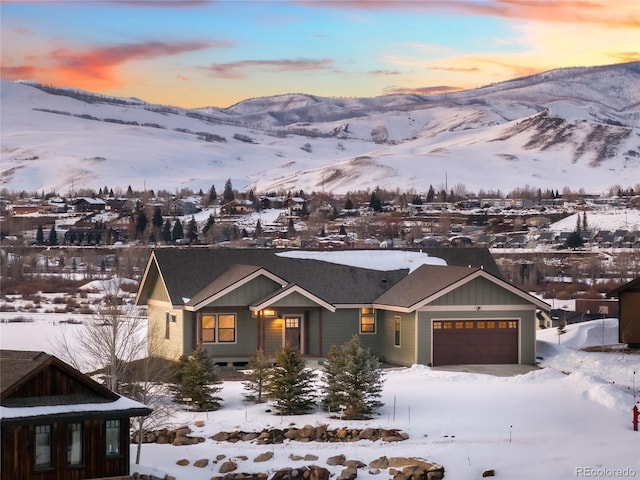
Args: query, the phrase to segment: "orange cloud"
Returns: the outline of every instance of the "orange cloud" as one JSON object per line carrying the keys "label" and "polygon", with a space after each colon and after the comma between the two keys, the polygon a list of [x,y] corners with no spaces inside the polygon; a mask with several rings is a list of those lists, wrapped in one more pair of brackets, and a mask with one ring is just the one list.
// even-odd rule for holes
{"label": "orange cloud", "polygon": [[119,86],[124,83],[119,77],[119,69],[132,60],[144,60],[174,55],[203,49],[212,46],[229,46],[224,42],[213,43],[209,42],[185,42],[170,44],[159,42],[147,42],[136,44],[126,44],[83,51],[79,51],[66,48],[59,48],[49,53],[46,60],[39,61],[33,60],[35,64],[41,64],[40,67],[31,66],[9,67],[3,67],[3,75],[6,70],[9,79],[23,78],[26,73],[32,73],[31,79],[38,73],[47,73],[47,82],[55,84],[71,84],[80,88],[106,88]]}
{"label": "orange cloud", "polygon": [[333,64],[333,60],[327,59],[313,59],[300,58],[296,59],[268,60],[247,60],[235,62],[219,64],[214,64],[205,69],[217,77],[224,78],[243,78],[248,76],[247,70],[257,69],[267,72],[305,71],[320,70],[326,70],[331,68]]}
{"label": "orange cloud", "polygon": [[383,90],[384,94],[407,94],[430,95],[442,93],[445,93],[463,90],[462,88],[453,86],[445,85],[436,85],[438,86],[420,87],[415,88],[407,87],[399,87],[393,86],[384,88]]}
{"label": "orange cloud", "polygon": [[631,52],[618,52],[609,54],[609,56],[623,62],[631,62],[640,61],[640,52],[636,51]]}
{"label": "orange cloud", "polygon": [[499,17],[513,19],[568,23],[588,23],[622,27],[631,27],[635,28],[640,26],[640,16],[637,3],[632,1],[626,2],[622,1],[558,0],[490,0],[486,1],[464,0],[432,0],[426,1],[404,0],[302,0],[298,2],[307,6],[356,10],[427,10],[450,14],[467,14]]}
{"label": "orange cloud", "polygon": [[449,72],[466,73],[477,72],[480,70],[476,67],[455,67],[435,66],[429,66],[428,69],[432,70],[445,71]]}

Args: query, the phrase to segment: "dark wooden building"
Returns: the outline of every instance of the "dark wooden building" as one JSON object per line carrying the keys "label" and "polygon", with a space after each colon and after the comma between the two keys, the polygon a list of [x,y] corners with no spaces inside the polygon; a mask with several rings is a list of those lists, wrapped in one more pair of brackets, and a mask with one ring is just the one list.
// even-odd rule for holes
{"label": "dark wooden building", "polygon": [[129,422],[131,417],[148,415],[152,411],[142,404],[117,394],[52,355],[34,351],[0,350],[0,403],[1,453],[0,480],[72,480],[110,478],[128,478],[130,465],[129,440]]}
{"label": "dark wooden building", "polygon": [[618,299],[619,337],[619,342],[627,344],[632,348],[640,348],[640,277],[639,277],[609,292],[606,296]]}

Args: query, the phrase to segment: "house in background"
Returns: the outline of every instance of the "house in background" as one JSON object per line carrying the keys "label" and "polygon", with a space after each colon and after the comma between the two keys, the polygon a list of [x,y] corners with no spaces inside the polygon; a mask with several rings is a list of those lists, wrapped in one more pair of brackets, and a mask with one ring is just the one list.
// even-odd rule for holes
{"label": "house in background", "polygon": [[54,356],[42,352],[28,351],[0,350],[0,393],[1,459],[0,480],[28,479],[33,480],[73,480],[128,477],[130,468],[129,423],[131,417],[148,415],[152,410],[141,404],[116,394]]}
{"label": "house in background", "polygon": [[635,279],[607,293],[607,298],[618,298],[619,337],[619,342],[627,344],[631,348],[640,348],[640,277]]}
{"label": "house in background", "polygon": [[[426,251],[433,262],[410,269],[376,270],[334,263],[331,256],[340,253],[355,257],[366,251],[330,252],[308,252],[314,258],[297,258],[302,252],[283,252],[270,250],[161,248],[151,253],[136,299],[137,304],[148,306],[149,334],[164,343],[164,356],[173,360],[203,345],[217,364],[245,364],[259,349],[272,356],[284,346],[295,348],[308,357],[326,357],[331,345],[341,345],[357,334],[362,346],[386,361],[403,365],[421,364],[434,365],[484,363],[535,364],[536,310],[549,310],[549,305],[504,281],[487,249],[435,249]],[[391,255],[412,255],[408,252],[374,250],[366,253],[379,260]]]}

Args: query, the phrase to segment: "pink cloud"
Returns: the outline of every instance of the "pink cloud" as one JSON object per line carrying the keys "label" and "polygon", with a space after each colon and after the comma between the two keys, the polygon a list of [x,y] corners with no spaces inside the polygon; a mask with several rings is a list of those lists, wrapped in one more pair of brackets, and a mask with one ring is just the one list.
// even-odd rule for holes
{"label": "pink cloud", "polygon": [[243,78],[248,75],[247,70],[259,70],[269,72],[303,71],[324,70],[331,69],[334,60],[326,59],[313,59],[299,58],[297,59],[265,60],[247,60],[228,63],[215,64],[205,68],[217,77],[224,78]]}
{"label": "pink cloud", "polygon": [[385,94],[408,94],[429,95],[443,93],[453,92],[463,90],[462,88],[454,86],[444,85],[437,85],[439,86],[419,87],[415,88],[409,87],[399,87],[395,86],[387,87],[383,90]]}

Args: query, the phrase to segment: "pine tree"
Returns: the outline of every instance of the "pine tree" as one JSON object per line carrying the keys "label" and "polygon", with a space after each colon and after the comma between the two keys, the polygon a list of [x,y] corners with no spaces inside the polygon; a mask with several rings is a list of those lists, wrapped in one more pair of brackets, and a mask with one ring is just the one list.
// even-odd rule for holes
{"label": "pine tree", "polygon": [[432,185],[430,185],[428,191],[427,195],[426,200],[428,203],[433,203],[435,199],[435,191]]}
{"label": "pine tree", "polygon": [[187,239],[189,243],[192,243],[196,241],[198,237],[197,230],[197,224],[195,220],[195,217],[192,215],[191,219],[187,225]]}
{"label": "pine tree", "polygon": [[313,383],[315,379],[315,375],[313,371],[306,369],[306,363],[297,350],[285,346],[276,355],[275,364],[270,373],[267,385],[267,392],[274,402],[277,410],[282,414],[286,415],[306,413],[313,406]]}
{"label": "pine tree", "polygon": [[210,214],[202,230],[202,232],[203,236],[207,237],[208,233],[215,223],[215,219],[213,215],[214,214]]}
{"label": "pine tree", "polygon": [[37,245],[43,245],[44,243],[44,235],[43,230],[41,225],[39,224],[37,228],[36,237],[36,239],[35,240]]}
{"label": "pine tree", "polygon": [[354,206],[352,200],[349,198],[347,198],[344,205],[344,209],[347,210],[353,210],[354,208]]}
{"label": "pine tree", "polygon": [[250,359],[248,367],[250,371],[247,375],[247,381],[243,383],[243,388],[249,392],[244,395],[247,399],[257,403],[262,403],[265,401],[266,393],[266,387],[271,369],[271,363],[264,355],[263,350],[258,350],[255,356]]}
{"label": "pine tree", "polygon": [[225,204],[230,202],[234,200],[235,198],[233,191],[232,184],[230,179],[228,179],[225,184],[223,194],[223,199]]}
{"label": "pine tree", "polygon": [[152,226],[158,231],[162,228],[163,224],[163,218],[161,209],[158,207],[156,207],[153,214],[152,219]]}
{"label": "pine tree", "polygon": [[332,345],[328,355],[324,373],[325,386],[325,393],[324,404],[333,412],[340,412],[346,419],[362,419],[373,413],[383,405],[379,400],[382,390],[383,382],[382,371],[376,357],[360,346],[358,337],[354,335],[351,339],[339,348]]}
{"label": "pine tree", "polygon": [[135,230],[136,234],[136,238],[142,238],[143,235],[146,228],[148,224],[148,218],[145,212],[141,211],[138,215],[136,221]]}
{"label": "pine tree", "polygon": [[172,229],[170,221],[168,219],[164,222],[162,230],[161,238],[163,242],[168,243],[171,241],[172,231]]}
{"label": "pine tree", "polygon": [[48,243],[50,246],[54,246],[58,244],[57,239],[57,234],[55,228],[55,223],[51,228],[50,233],[49,231]]}
{"label": "pine tree", "polygon": [[176,222],[174,223],[171,235],[171,241],[175,242],[178,240],[183,238],[184,236],[183,228],[181,223],[179,219],[176,219]]}
{"label": "pine tree", "polygon": [[345,228],[344,224],[340,226],[339,233],[340,236],[347,236],[346,228]]}
{"label": "pine tree", "polygon": [[582,229],[583,231],[587,231],[588,229],[588,225],[586,212],[583,212],[582,223]]}
{"label": "pine tree", "polygon": [[195,411],[212,411],[220,408],[221,398],[215,395],[221,390],[221,382],[218,377],[215,366],[203,347],[199,346],[191,355],[181,355],[173,377],[173,388],[174,400],[179,403],[188,403]]}
{"label": "pine tree", "polygon": [[215,204],[215,203],[217,199],[217,193],[214,185],[212,185],[210,191],[209,189],[208,198],[208,202],[210,205]]}
{"label": "pine tree", "polygon": [[260,220],[257,220],[256,225],[254,232],[254,238],[259,238],[263,236],[263,229]]}

